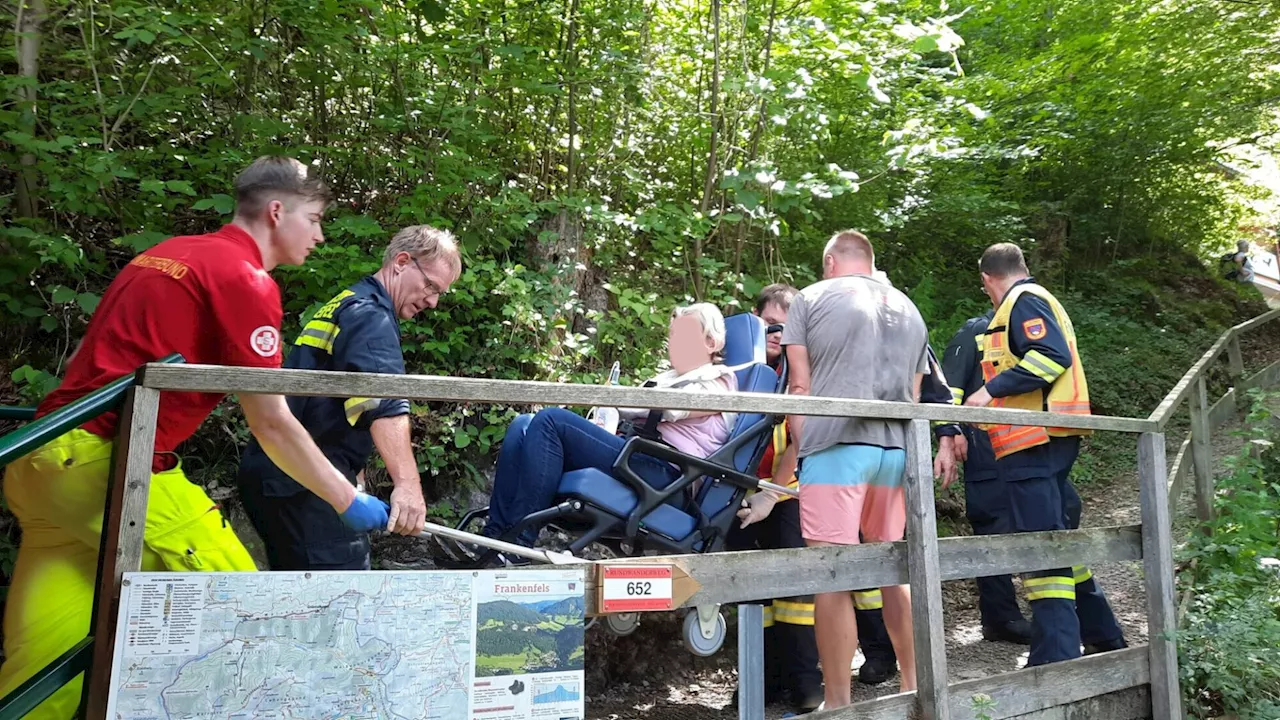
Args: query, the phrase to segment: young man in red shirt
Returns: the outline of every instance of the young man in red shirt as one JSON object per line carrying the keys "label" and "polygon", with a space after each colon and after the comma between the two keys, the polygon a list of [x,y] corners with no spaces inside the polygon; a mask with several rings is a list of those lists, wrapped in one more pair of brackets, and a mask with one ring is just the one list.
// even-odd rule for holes
{"label": "young man in red shirt", "polygon": [[[328,201],[328,189],[295,159],[264,156],[236,178],[237,211],[231,223],[211,234],[172,238],[137,256],[111,281],[60,386],[38,406],[41,417],[156,359],[177,351],[190,363],[276,368],[281,364],[280,328],[282,311],[279,289],[267,272],[280,264],[300,265],[323,236],[320,222]],[[4,665],[0,669],[0,695],[5,695],[89,633],[106,488],[119,413],[102,415],[7,466],[4,481],[5,498],[24,530],[4,613]],[[223,398],[222,394],[166,392],[161,395],[141,569],[156,571],[253,571],[255,564],[203,489],[187,480],[175,452]],[[282,395],[239,395],[251,431],[275,463],[331,505],[351,527],[366,530],[387,525],[387,505],[358,491],[323,455],[288,408]],[[27,717],[72,719],[79,702],[80,680],[63,687]]]}

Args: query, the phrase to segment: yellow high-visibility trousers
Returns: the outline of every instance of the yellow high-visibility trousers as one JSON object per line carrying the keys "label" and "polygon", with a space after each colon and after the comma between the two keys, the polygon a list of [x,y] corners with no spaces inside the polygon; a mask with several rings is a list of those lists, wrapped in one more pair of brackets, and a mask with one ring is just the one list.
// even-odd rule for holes
{"label": "yellow high-visibility trousers", "polygon": [[[94,586],[113,442],[77,428],[8,465],[4,479],[5,500],[21,525],[22,537],[3,618],[5,661],[0,670],[0,697],[10,692],[88,635],[93,606]],[[152,475],[144,534],[143,571],[256,571],[254,561],[203,489],[187,480],[180,466]],[[55,693],[27,717],[42,720],[71,720],[79,707],[81,677]]]}

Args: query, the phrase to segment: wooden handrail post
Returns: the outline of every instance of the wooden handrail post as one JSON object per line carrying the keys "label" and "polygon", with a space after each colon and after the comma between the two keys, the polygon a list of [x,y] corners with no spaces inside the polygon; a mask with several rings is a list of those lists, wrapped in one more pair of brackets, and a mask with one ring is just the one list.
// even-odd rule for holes
{"label": "wooden handrail post", "polygon": [[1245,374],[1239,337],[1238,334],[1233,333],[1227,347],[1228,360],[1230,373],[1233,381],[1237,380]]}
{"label": "wooden handrail post", "polygon": [[950,720],[950,714],[941,587],[941,574],[934,502],[931,430],[929,420],[911,420],[908,428],[906,485],[908,576],[912,601],[912,617],[917,685],[917,702],[922,720]]}
{"label": "wooden handrail post", "polygon": [[94,618],[94,656],[86,682],[82,715],[89,720],[105,720],[110,686],[117,616],[123,573],[140,571],[160,392],[150,388],[135,386],[128,391],[120,417],[120,429],[114,454],[110,502],[111,516],[103,518],[103,531],[106,535],[105,550]]}
{"label": "wooden handrail post", "polygon": [[1148,635],[1152,710],[1154,718],[1182,719],[1176,640],[1176,609],[1174,593],[1174,574],[1171,519],[1166,481],[1166,455],[1164,434],[1147,432],[1139,436],[1138,451],[1145,585],[1148,608]]}
{"label": "wooden handrail post", "polygon": [[1213,515],[1214,481],[1212,467],[1213,460],[1211,441],[1212,428],[1209,422],[1209,408],[1206,381],[1202,375],[1197,381],[1194,393],[1189,404],[1191,421],[1192,449],[1195,472],[1196,504],[1197,519],[1203,523],[1211,522]]}

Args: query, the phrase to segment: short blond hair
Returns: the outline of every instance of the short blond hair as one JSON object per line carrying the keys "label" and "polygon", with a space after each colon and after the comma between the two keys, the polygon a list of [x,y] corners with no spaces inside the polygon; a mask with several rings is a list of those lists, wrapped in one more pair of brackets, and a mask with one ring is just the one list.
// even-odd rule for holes
{"label": "short blond hair", "polygon": [[699,320],[706,338],[712,341],[712,353],[719,353],[723,350],[726,342],[726,331],[724,318],[720,310],[713,304],[703,302],[675,308],[672,313],[672,319],[687,315],[695,315]]}

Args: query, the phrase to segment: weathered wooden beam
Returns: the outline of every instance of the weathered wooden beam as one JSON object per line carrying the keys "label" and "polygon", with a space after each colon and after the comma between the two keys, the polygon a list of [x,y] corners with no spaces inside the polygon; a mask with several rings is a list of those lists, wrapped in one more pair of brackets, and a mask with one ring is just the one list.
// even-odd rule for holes
{"label": "weathered wooden beam", "polygon": [[[675,563],[698,582],[701,588],[683,604],[686,608],[704,604],[728,604],[815,593],[865,589],[908,583],[906,542],[849,546],[725,552],[713,554],[626,558],[608,562],[627,564]],[[944,581],[1083,565],[1089,566],[1142,559],[1141,526],[1131,525],[1065,531],[943,538],[937,540],[941,577]],[[588,611],[595,613],[595,588],[588,588]]]}
{"label": "weathered wooden beam", "polygon": [[647,388],[435,376],[245,368],[202,365],[148,365],[142,383],[157,390],[233,393],[266,393],[305,396],[349,396],[466,402],[628,407],[824,416],[863,417],[905,420],[922,419],[953,422],[1035,425],[1138,433],[1156,429],[1150,420],[1093,415],[1087,416],[1017,410],[756,393],[703,393]]}
{"label": "weathered wooden beam", "polygon": [[1141,559],[1141,533],[1139,525],[1128,525],[1036,533],[944,538],[938,540],[943,580],[954,580],[1005,574],[1012,574],[1077,565],[1089,566]]}
{"label": "weathered wooden beam", "polygon": [[1161,433],[1144,433],[1139,437],[1138,452],[1144,571],[1147,602],[1150,676],[1153,716],[1157,718],[1178,718],[1182,716],[1175,634],[1177,630],[1177,613],[1174,594],[1174,571],[1172,545],[1172,531],[1165,474],[1166,462],[1165,436]]}
{"label": "weathered wooden beam", "polygon": [[1271,387],[1280,382],[1280,361],[1277,361],[1254,375],[1238,383],[1237,390],[1241,395],[1241,402],[1243,402],[1243,393],[1250,389],[1259,387],[1264,388]]}
{"label": "weathered wooden beam", "polygon": [[1184,439],[1169,470],[1169,483],[1168,496],[1172,515],[1177,506],[1186,487],[1186,480],[1191,472],[1191,463],[1190,459],[1192,438],[1190,432]]}
{"label": "weathered wooden beam", "polygon": [[1208,412],[1208,427],[1211,432],[1221,427],[1234,419],[1238,410],[1235,388],[1229,390],[1215,403],[1211,406]]}
{"label": "weathered wooden beam", "polygon": [[1154,720],[1151,711],[1150,688],[1144,684],[1127,689],[1092,697],[1087,699],[1009,718],[1008,720],[1077,720],[1094,719],[1117,720]]}
{"label": "weathered wooden beam", "polygon": [[[990,677],[950,684],[947,689],[952,717],[956,720],[974,720],[973,699],[975,695],[987,695],[995,701],[995,708],[988,713],[993,720],[1006,720],[1086,701],[1091,698],[1142,686],[1150,681],[1147,647],[1138,647],[1000,674]],[[907,693],[854,704],[834,711],[812,714],[813,720],[907,720],[912,710],[912,693]],[[1155,715],[1161,718],[1181,717]]]}
{"label": "weathered wooden beam", "polygon": [[1183,376],[1148,418],[1157,424],[1156,431],[1162,431],[1172,416],[1175,409],[1192,391],[1195,383],[1202,379],[1202,375],[1210,365],[1223,351],[1231,336],[1231,330],[1221,336],[1218,340]]}
{"label": "weathered wooden beam", "polygon": [[1280,319],[1280,309],[1276,309],[1268,312],[1256,317],[1233,326],[1232,331],[1238,334],[1242,334],[1277,319]]}
{"label": "weathered wooden beam", "polygon": [[948,702],[947,685],[948,680],[939,550],[936,524],[930,423],[926,420],[913,420],[908,427],[907,442],[906,495],[906,537],[917,689],[916,697],[922,720],[950,720],[951,714]]}
{"label": "weathered wooden beam", "polygon": [[1192,452],[1195,470],[1195,482],[1197,518],[1202,522],[1209,522],[1213,516],[1214,477],[1213,472],[1213,459],[1207,397],[1207,387],[1204,377],[1197,380],[1195,393],[1191,400],[1191,422]]}
{"label": "weathered wooden beam", "polygon": [[140,571],[159,404],[159,390],[136,386],[129,390],[121,413],[108,504],[111,513],[103,519],[103,531],[106,535],[93,624],[94,654],[85,692],[83,711],[87,720],[105,720],[115,646],[116,624],[123,573]]}
{"label": "weathered wooden beam", "polygon": [[1240,337],[1238,332],[1233,332],[1227,346],[1227,350],[1229,371],[1233,380],[1244,376],[1244,367],[1242,354],[1240,344]]}
{"label": "weathered wooden beam", "polygon": [[[1148,418],[1158,424],[1156,431],[1163,431],[1177,406],[1192,391],[1193,385],[1203,374],[1214,360],[1234,341],[1238,348],[1238,339],[1246,333],[1280,317],[1280,309],[1269,312],[1236,325],[1224,332],[1214,344],[1185,374],[1151,414]],[[1236,362],[1233,358],[1230,362],[1235,373]],[[1243,364],[1241,359],[1239,373],[1243,374]]]}

